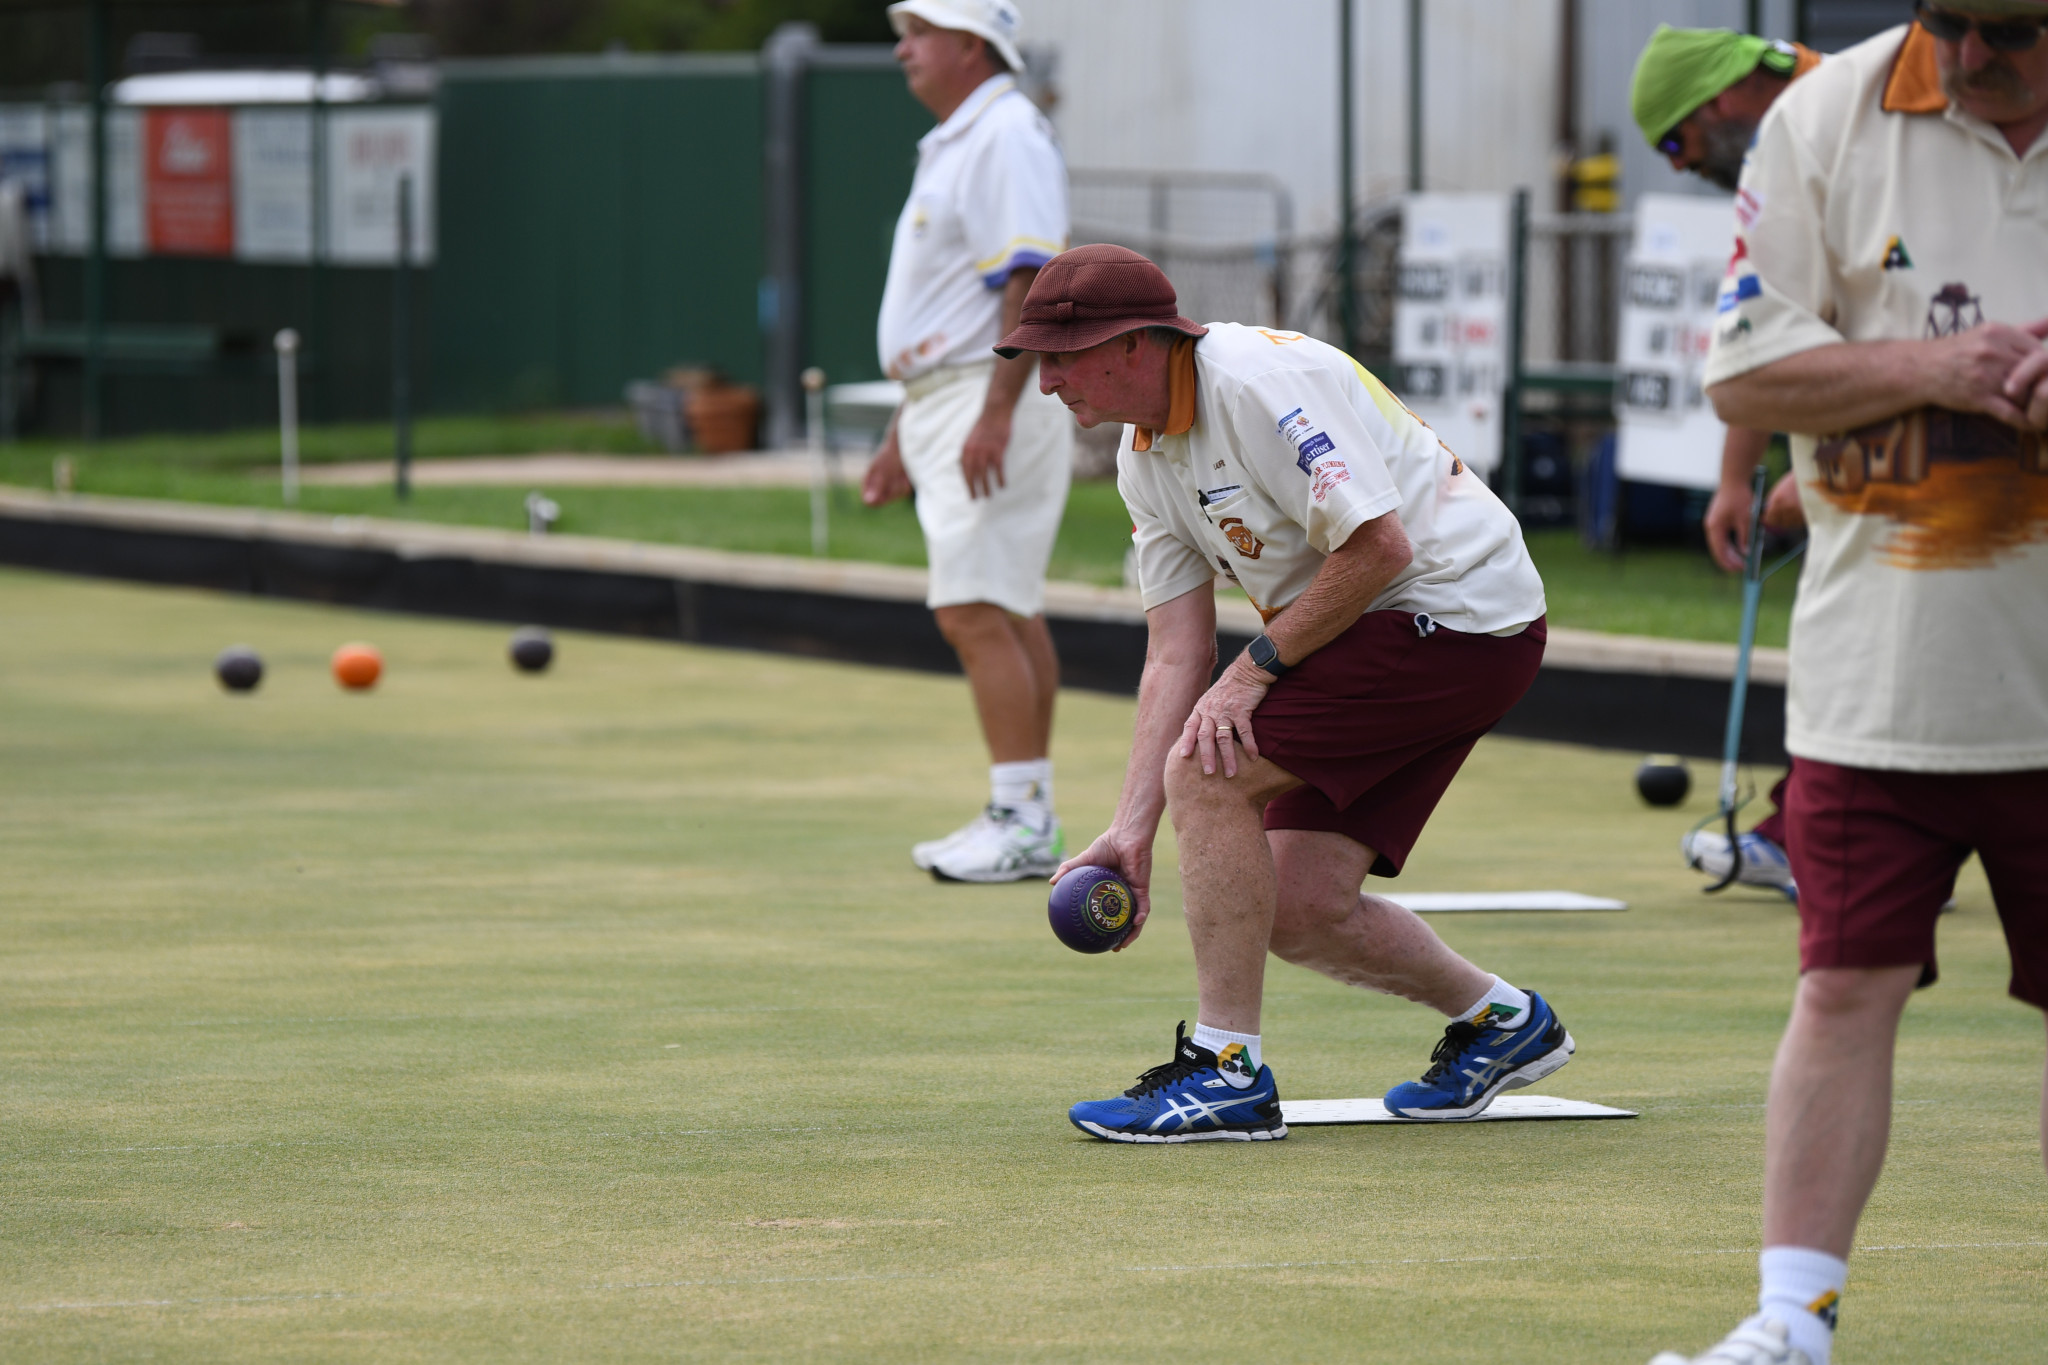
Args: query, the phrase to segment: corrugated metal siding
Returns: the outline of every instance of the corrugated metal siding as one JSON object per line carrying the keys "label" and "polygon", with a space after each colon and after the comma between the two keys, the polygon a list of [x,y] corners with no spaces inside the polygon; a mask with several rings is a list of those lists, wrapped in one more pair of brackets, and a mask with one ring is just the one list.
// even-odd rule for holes
{"label": "corrugated metal siding", "polygon": [[441,89],[441,241],[433,357],[439,406],[456,409],[618,403],[625,381],[683,363],[708,363],[743,381],[759,379],[762,351],[755,304],[762,267],[762,79],[750,61],[609,66],[592,62],[463,64],[450,69]]}
{"label": "corrugated metal siding", "polygon": [[824,66],[808,72],[805,94],[805,352],[808,363],[822,367],[833,384],[881,378],[876,340],[876,324],[895,226],[916,167],[916,141],[934,125],[930,114],[912,98],[894,63],[863,69]]}
{"label": "corrugated metal siding", "polygon": [[[1234,0],[1034,0],[1026,13],[1026,42],[1057,49],[1060,102],[1054,114],[1073,166],[1268,172],[1293,191],[1303,231],[1328,232],[1337,219],[1338,11],[1334,0],[1264,0],[1254,10]],[[1434,189],[1483,190],[1541,183],[1548,173],[1556,101],[1558,0],[1430,0],[1425,53],[1427,183]],[[1401,192],[1407,177],[1407,0],[1356,0],[1357,181],[1361,200]]]}

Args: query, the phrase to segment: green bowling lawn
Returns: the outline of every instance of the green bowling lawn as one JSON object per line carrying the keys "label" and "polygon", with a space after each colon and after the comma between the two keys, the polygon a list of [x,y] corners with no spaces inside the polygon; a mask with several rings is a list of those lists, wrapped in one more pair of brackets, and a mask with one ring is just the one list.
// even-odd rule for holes
{"label": "green bowling lawn", "polygon": [[[941,887],[911,871],[906,845],[961,821],[981,799],[981,756],[958,679],[570,634],[548,675],[515,675],[494,628],[0,571],[0,1162],[0,1358],[23,1361],[996,1360],[1458,1361],[1638,1365],[1664,1345],[1703,1347],[1746,1311],[1753,1289],[1764,1079],[1793,983],[1794,918],[1763,895],[1701,896],[1674,845],[1707,804],[1652,812],[1629,790],[1633,755],[1496,739],[1482,743],[1401,880],[1415,890],[1560,887],[1627,898],[1628,914],[1441,916],[1437,927],[1463,952],[1556,1001],[1581,1050],[1542,1091],[1640,1109],[1632,1122],[1300,1129],[1285,1143],[1132,1149],[1083,1139],[1063,1113],[1160,1061],[1193,996],[1169,844],[1153,928],[1129,954],[1080,958],[1048,935],[1041,887]],[[2048,1332],[2048,1186],[2035,1145],[2043,1043],[2040,1015],[2003,997],[2004,949],[1974,867],[1943,930],[1943,980],[1910,1009],[1901,1046],[1894,1151],[1852,1268],[1839,1362],[2039,1362]],[[1274,965],[1264,1034],[1286,1097],[1368,1096],[1421,1071],[1440,1026],[1420,1009]],[[1127,699],[1065,696],[1055,758],[1070,833],[1085,840],[1110,811],[1132,709]],[[387,678],[373,694],[342,695],[324,674],[328,653],[355,638],[383,649]],[[230,642],[256,645],[271,669],[255,695],[223,695],[208,664]]]}

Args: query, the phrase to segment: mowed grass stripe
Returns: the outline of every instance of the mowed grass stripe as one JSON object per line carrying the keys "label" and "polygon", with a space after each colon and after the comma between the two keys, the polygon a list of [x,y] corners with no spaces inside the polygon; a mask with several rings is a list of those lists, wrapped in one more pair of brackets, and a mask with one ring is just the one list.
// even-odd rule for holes
{"label": "mowed grass stripe", "polygon": [[[1050,938],[1038,887],[942,888],[909,869],[904,845],[961,821],[983,798],[978,736],[959,680],[571,633],[547,676],[514,674],[501,628],[0,572],[0,867],[0,1145],[10,1196],[0,1203],[0,1354],[19,1359],[1054,1359],[1177,1352],[1386,1361],[1492,1356],[1639,1363],[1661,1344],[1705,1345],[1746,1309],[1752,1290],[1764,1081],[1790,996],[1796,926],[1783,904],[1744,892],[1705,898],[1675,859],[1677,835],[1707,809],[1705,765],[1687,810],[1648,811],[1628,788],[1635,756],[1503,740],[1482,743],[1401,880],[1419,891],[1562,886],[1631,900],[1627,915],[1439,916],[1454,945],[1557,1001],[1582,1051],[1544,1090],[1642,1109],[1629,1123],[1300,1130],[1286,1144],[1135,1150],[1082,1140],[1063,1113],[1158,1061],[1193,992],[1168,835],[1156,919],[1131,953],[1082,959]],[[2043,1041],[2038,1014],[2004,998],[2005,952],[1974,865],[1942,930],[1942,984],[1915,1000],[1901,1043],[1892,1166],[1854,1262],[1839,1361],[2036,1361],[2048,1332],[2048,1189],[2034,1144]],[[1422,1011],[1274,964],[1265,1033],[1287,1096],[1368,1095],[1420,1071],[1438,1029]],[[1128,701],[1069,693],[1055,753],[1070,838],[1088,839],[1108,816],[1126,750]],[[350,638],[378,643],[388,674],[373,695],[343,696],[325,676],[326,655]],[[244,640],[271,668],[254,696],[226,697],[207,672],[215,651]]]}

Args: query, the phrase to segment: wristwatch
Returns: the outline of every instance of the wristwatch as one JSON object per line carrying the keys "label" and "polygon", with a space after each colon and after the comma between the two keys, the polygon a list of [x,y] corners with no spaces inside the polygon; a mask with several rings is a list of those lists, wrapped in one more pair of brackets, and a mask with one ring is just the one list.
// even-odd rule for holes
{"label": "wristwatch", "polygon": [[1266,634],[1260,633],[1248,646],[1247,653],[1253,665],[1277,679],[1289,672],[1289,667],[1280,661],[1277,648]]}

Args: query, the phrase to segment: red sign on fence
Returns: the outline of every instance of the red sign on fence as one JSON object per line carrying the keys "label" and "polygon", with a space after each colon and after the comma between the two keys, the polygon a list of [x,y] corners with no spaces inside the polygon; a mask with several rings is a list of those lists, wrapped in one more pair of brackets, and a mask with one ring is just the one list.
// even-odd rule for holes
{"label": "red sign on fence", "polygon": [[144,115],[145,193],[148,247],[153,253],[231,256],[234,246],[231,121],[228,111],[217,109],[151,109]]}

